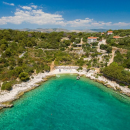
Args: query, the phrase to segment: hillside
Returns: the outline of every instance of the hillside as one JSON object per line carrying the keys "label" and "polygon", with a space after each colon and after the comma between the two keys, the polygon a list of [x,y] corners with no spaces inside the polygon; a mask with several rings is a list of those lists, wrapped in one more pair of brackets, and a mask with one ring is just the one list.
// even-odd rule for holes
{"label": "hillside", "polygon": [[[130,30],[114,30],[112,35],[107,35],[107,31],[102,36],[100,32],[89,33],[81,32],[82,33],[64,32],[59,29],[51,29],[45,31],[61,31],[59,32],[48,32],[50,33],[32,31],[30,32],[25,30],[21,31],[8,29],[9,30],[0,30],[0,84],[4,83],[4,87],[8,81],[11,85],[18,83],[22,81],[27,81],[34,74],[42,72],[50,71],[50,68],[53,62],[53,66],[61,66],[63,65],[78,66],[81,70],[83,66],[88,69],[92,68],[97,70],[101,69],[103,73],[109,77],[115,75],[113,79],[118,80],[119,79],[121,83],[129,85],[130,84],[129,73],[126,69],[130,69],[130,39],[129,34],[130,36]],[[112,69],[116,66],[121,66],[121,70],[117,76],[112,73],[114,72]],[[88,37],[98,37],[97,42],[87,43]],[[111,56],[113,47],[117,47],[115,55]],[[114,35],[118,35],[122,38],[116,39],[112,38]],[[109,66],[110,61],[117,63],[112,66]],[[108,66],[108,68],[103,70],[103,69]],[[123,52],[124,49],[126,53],[122,53]],[[5,87],[1,89],[7,89],[7,88]],[[43,29],[37,29],[40,31]],[[12,89],[9,87],[8,89]],[[103,43],[102,41],[103,38]]]}
{"label": "hillside", "polygon": [[[55,28],[45,29],[41,28],[33,29],[26,28],[24,29],[18,29],[16,30],[22,31],[35,32],[43,32],[47,33],[54,32],[63,32],[61,31],[66,32],[77,32],[75,33],[84,32],[90,33],[97,32],[105,32],[108,30],[106,29],[84,29],[86,30],[82,29],[84,30],[79,29],[75,30],[70,30],[59,28]],[[2,29],[0,29],[0,30],[4,30]]]}

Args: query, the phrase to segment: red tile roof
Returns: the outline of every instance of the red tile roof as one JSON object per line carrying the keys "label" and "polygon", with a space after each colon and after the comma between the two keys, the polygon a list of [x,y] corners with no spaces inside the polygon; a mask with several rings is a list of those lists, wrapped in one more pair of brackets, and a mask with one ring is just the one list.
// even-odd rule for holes
{"label": "red tile roof", "polygon": [[120,38],[120,36],[113,36],[113,38],[118,39],[116,38]]}
{"label": "red tile roof", "polygon": [[113,33],[113,31],[108,31],[108,33]]}
{"label": "red tile roof", "polygon": [[99,37],[88,37],[88,39],[97,39]]}

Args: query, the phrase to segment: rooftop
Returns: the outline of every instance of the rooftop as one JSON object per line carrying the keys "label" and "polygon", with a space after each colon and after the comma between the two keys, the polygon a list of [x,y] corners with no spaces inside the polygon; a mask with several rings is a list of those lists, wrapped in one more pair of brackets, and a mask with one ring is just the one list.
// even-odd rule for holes
{"label": "rooftop", "polygon": [[117,38],[116,39],[121,37],[119,36],[113,36],[113,38]]}
{"label": "rooftop", "polygon": [[108,33],[113,33],[113,31],[108,31]]}
{"label": "rooftop", "polygon": [[97,39],[99,37],[88,37],[88,39]]}

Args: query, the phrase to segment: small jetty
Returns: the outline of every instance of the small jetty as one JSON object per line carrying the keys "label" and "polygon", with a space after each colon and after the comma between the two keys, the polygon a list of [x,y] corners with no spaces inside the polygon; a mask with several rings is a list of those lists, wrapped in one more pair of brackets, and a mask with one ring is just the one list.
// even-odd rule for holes
{"label": "small jetty", "polygon": [[78,77],[75,79],[79,80],[80,78],[80,76],[76,76]]}

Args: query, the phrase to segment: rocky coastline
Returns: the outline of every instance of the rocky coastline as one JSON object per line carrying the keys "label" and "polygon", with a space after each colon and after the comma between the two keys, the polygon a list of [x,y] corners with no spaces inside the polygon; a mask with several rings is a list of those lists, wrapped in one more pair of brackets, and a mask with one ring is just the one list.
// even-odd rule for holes
{"label": "rocky coastline", "polygon": [[36,88],[44,82],[48,80],[51,77],[61,74],[74,74],[83,75],[90,79],[100,83],[104,85],[109,88],[111,88],[116,91],[121,92],[119,93],[124,94],[130,97],[130,90],[126,85],[125,87],[121,86],[115,82],[105,78],[106,77],[100,76],[98,76],[96,71],[92,70],[91,70],[88,72],[87,72],[84,70],[77,71],[77,69],[71,68],[68,68],[64,69],[56,69],[48,73],[40,73],[36,75],[33,75],[33,79],[32,77],[28,82],[23,82],[20,84],[16,84],[14,85],[12,90],[10,91],[0,91],[0,109],[9,107],[13,107],[13,101],[20,98],[23,94],[27,92]]}

